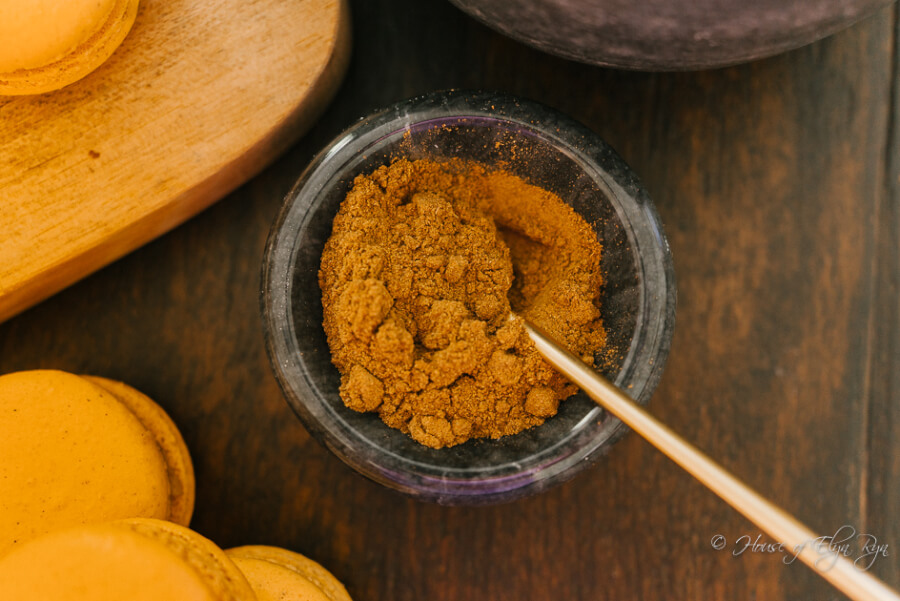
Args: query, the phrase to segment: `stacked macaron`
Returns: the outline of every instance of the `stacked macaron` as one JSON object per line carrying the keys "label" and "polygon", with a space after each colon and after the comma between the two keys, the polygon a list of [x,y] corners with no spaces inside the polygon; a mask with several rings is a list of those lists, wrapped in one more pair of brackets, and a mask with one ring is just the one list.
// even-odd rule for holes
{"label": "stacked macaron", "polygon": [[266,546],[244,546],[230,549],[226,553],[247,578],[257,596],[258,601],[352,601],[343,584],[322,566],[300,554],[276,547]]}
{"label": "stacked macaron", "polygon": [[171,601],[255,601],[255,595],[243,575],[215,544],[187,528],[161,520],[138,518],[76,527],[51,533],[21,546],[0,560],[0,599],[52,599],[60,601]]}
{"label": "stacked macaron", "polygon": [[176,426],[161,407],[130,386],[107,379],[46,370],[0,375],[0,599],[56,599],[64,601],[99,601],[125,599],[140,601],[270,601],[351,601],[343,585],[319,564],[288,550],[261,546],[241,547],[224,552],[212,542],[187,528],[193,511],[195,492],[194,475],[189,452]]}
{"label": "stacked macaron", "polygon": [[42,370],[0,375],[0,549],[0,555],[34,537],[68,526],[135,517],[159,518],[187,526],[193,511],[195,490],[193,470],[188,450],[175,424],[155,402],[129,386],[101,378],[84,378],[60,371]]}

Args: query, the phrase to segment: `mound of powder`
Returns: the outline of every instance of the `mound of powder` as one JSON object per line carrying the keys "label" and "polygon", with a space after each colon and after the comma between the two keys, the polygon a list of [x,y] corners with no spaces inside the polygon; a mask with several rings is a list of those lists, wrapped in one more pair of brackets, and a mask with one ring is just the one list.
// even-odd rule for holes
{"label": "mound of powder", "polygon": [[342,375],[341,396],[347,406],[359,412],[377,412],[388,426],[404,431],[425,446],[437,448],[459,444],[473,438],[500,438],[539,424],[556,413],[560,401],[577,390],[541,358],[518,320],[508,318],[513,310],[545,329],[589,364],[606,339],[599,314],[601,248],[591,227],[557,196],[507,173],[464,161],[398,160],[367,175],[357,176],[334,221],[332,234],[323,251],[319,276],[324,312],[324,326],[334,363]]}

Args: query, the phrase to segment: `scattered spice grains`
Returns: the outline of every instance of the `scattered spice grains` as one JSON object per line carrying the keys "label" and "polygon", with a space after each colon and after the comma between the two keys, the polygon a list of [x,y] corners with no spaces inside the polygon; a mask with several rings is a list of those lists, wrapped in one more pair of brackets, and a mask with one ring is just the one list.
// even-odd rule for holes
{"label": "scattered spice grains", "polygon": [[500,438],[539,424],[556,413],[559,403],[577,390],[541,358],[518,320],[509,320],[511,310],[541,326],[589,364],[606,339],[599,312],[601,247],[591,227],[557,196],[504,171],[492,171],[474,162],[399,159],[355,180],[334,221],[332,234],[323,252],[319,276],[324,312],[324,325],[333,360],[342,375],[341,396],[347,406],[359,412],[377,412],[388,426],[401,430],[423,445],[438,448],[460,444],[472,438]]}

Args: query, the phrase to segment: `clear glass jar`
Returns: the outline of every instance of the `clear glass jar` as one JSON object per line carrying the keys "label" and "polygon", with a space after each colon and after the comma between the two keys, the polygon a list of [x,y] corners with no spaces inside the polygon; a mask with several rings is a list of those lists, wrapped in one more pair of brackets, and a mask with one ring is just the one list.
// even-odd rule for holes
{"label": "clear glass jar", "polygon": [[547,107],[517,98],[492,93],[448,91],[413,98],[366,117],[342,133],[312,160],[287,198],[271,230],[264,263],[261,301],[267,350],[283,394],[311,434],[357,471],[384,485],[421,499],[448,504],[479,504],[506,501],[537,492],[568,479],[605,453],[628,429],[580,393],[561,403],[559,413],[538,427],[496,440],[484,439],[438,450],[424,447],[405,434],[385,426],[376,414],[360,414],[345,407],[339,396],[340,374],[332,363],[322,324],[321,295],[317,277],[321,253],[331,232],[332,222],[356,175],[369,172],[397,157],[442,159],[454,156],[499,166],[559,195],[591,224],[603,246],[602,267],[605,281],[600,308],[609,340],[596,367],[643,405],[656,387],[664,367],[674,327],[676,291],[671,254],[656,209],[630,169],[613,150],[583,125]]}

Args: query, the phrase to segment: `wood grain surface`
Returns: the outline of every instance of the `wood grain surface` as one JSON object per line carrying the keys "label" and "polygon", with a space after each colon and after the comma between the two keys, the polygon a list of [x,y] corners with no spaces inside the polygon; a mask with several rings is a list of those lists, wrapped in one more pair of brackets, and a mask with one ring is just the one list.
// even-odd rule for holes
{"label": "wood grain surface", "polygon": [[[645,182],[667,227],[679,282],[678,318],[668,369],[649,410],[815,530],[827,534],[846,524],[888,543],[889,556],[876,560],[871,572],[900,587],[900,120],[896,8],[889,8],[832,38],[773,59],[718,71],[674,74],[633,73],[589,67],[544,55],[493,33],[441,0],[360,0],[351,4],[355,48],[347,78],[329,109],[309,134],[271,167],[190,222],[0,327],[0,372],[48,366],[125,380],[161,402],[182,429],[196,462],[198,489],[194,527],[223,546],[263,543],[288,546],[321,562],[343,580],[355,600],[656,600],[689,599],[780,600],[844,598],[801,564],[784,565],[779,554],[732,554],[735,539],[758,531],[639,438],[629,435],[598,465],[552,491],[504,506],[449,508],[415,502],[363,479],[311,439],[284,403],[267,364],[258,313],[259,270],[266,233],[284,195],[312,155],[348,124],[377,107],[425,91],[449,87],[494,88],[542,101],[582,120],[615,146]],[[726,550],[715,551],[709,542],[716,533],[728,538]]]}
{"label": "wood grain surface", "polygon": [[306,0],[288,3],[277,0],[142,0],[132,31],[110,59],[89,76],[56,92],[34,96],[0,97],[0,310],[0,322],[179,224],[247,180],[293,142],[317,117],[337,88],[349,58],[349,21],[344,0]]}

